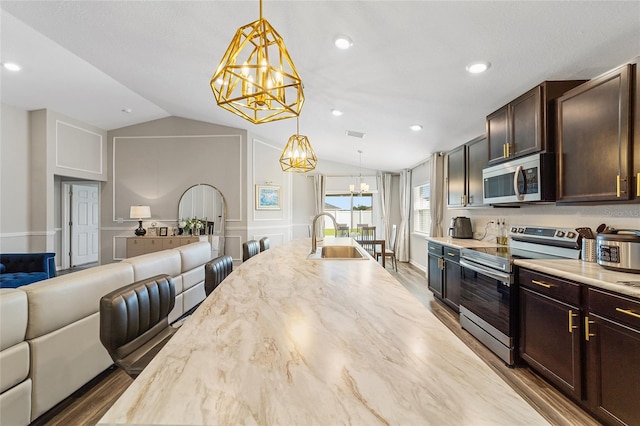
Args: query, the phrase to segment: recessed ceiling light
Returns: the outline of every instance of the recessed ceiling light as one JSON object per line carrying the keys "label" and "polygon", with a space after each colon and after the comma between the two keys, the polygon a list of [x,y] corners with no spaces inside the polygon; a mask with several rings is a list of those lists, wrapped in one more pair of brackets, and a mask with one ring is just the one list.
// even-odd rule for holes
{"label": "recessed ceiling light", "polygon": [[121,111],[125,113],[131,113],[132,111],[132,109],[130,108],[123,108]]}
{"label": "recessed ceiling light", "polygon": [[343,114],[343,112],[337,109],[332,109],[331,111],[332,115],[337,116],[342,116]]}
{"label": "recessed ceiling light", "polygon": [[469,73],[476,74],[484,72],[488,69],[490,68],[491,64],[488,62],[477,62],[469,64],[466,68],[466,69]]}
{"label": "recessed ceiling light", "polygon": [[12,71],[19,71],[23,68],[17,64],[13,63],[4,63],[2,64],[5,69]]}
{"label": "recessed ceiling light", "polygon": [[345,50],[350,48],[353,44],[353,43],[352,39],[347,36],[343,35],[339,35],[341,36],[337,36],[334,40],[334,45],[338,48],[342,50]]}
{"label": "recessed ceiling light", "polygon": [[412,124],[410,127],[411,130],[416,132],[422,130],[423,126],[418,124]]}

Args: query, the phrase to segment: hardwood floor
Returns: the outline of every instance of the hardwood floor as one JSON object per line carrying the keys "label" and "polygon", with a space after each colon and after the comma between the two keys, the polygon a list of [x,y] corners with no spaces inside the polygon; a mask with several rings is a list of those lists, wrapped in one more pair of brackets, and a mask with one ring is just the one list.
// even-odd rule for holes
{"label": "hardwood floor", "polygon": [[[553,425],[600,425],[597,421],[532,371],[526,367],[510,368],[472,336],[461,328],[456,314],[434,299],[427,287],[425,273],[412,265],[399,262],[397,273],[388,265],[387,270],[417,298],[426,308],[430,310],[459,338],[508,384]],[[120,369],[112,367],[52,410],[35,421],[32,425],[72,426],[78,425],[87,426],[95,425],[104,414],[132,382],[131,378]]]}

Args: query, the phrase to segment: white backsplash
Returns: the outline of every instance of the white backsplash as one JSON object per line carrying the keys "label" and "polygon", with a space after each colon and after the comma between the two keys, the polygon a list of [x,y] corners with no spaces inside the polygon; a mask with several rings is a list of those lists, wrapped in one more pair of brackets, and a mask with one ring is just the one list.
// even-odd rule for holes
{"label": "white backsplash", "polygon": [[[508,228],[512,225],[522,225],[572,228],[583,227],[591,227],[594,232],[599,225],[604,223],[608,226],[619,229],[640,229],[640,204],[589,206],[557,206],[553,204],[534,204],[530,205],[523,205],[519,208],[446,209],[442,224],[444,235],[447,235],[447,230],[449,226],[451,217],[466,216],[471,218],[473,232],[476,239],[482,237],[486,226],[489,222],[504,218]],[[494,241],[499,229],[493,223],[487,227],[487,234],[484,239]]]}

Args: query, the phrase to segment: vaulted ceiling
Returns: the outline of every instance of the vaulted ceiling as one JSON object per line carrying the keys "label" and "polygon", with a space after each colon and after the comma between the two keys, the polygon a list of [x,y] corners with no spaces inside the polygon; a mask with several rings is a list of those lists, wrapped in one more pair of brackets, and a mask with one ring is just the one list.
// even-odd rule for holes
{"label": "vaulted ceiling", "polygon": [[[485,116],[544,80],[590,79],[640,54],[640,1],[307,1],[263,0],[263,15],[281,35],[304,83],[306,100],[300,119],[300,132],[308,136],[320,160],[324,159],[358,165],[358,150],[362,150],[362,167],[390,171],[410,167],[427,158],[431,152],[453,148],[484,132]],[[106,130],[171,115],[241,128],[283,147],[296,128],[295,119],[254,126],[217,106],[208,83],[237,28],[259,18],[259,1],[215,1],[1,1],[1,62],[16,62],[24,68],[18,74],[2,69],[1,102],[28,110],[48,108]],[[477,60],[491,62],[489,70],[481,75],[468,74],[464,67]],[[342,33],[354,40],[351,50],[336,50],[333,38]],[[346,130],[367,133],[363,139],[346,136]],[[422,131],[413,132],[408,127],[415,123],[423,125]],[[339,118],[330,113],[334,108],[344,112]]]}

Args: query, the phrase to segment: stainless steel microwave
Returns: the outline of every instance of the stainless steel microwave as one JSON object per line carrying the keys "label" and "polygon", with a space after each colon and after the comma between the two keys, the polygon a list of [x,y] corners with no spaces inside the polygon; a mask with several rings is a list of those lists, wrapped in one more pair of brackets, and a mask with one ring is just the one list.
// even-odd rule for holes
{"label": "stainless steel microwave", "polygon": [[556,168],[555,153],[539,153],[516,159],[483,169],[483,192],[484,204],[495,204],[529,202],[555,202],[556,188]]}

